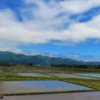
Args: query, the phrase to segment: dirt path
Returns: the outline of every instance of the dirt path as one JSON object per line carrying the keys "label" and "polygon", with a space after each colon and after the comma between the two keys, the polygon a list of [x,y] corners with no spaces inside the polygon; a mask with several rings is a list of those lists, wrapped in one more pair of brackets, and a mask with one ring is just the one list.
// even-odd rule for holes
{"label": "dirt path", "polygon": [[36,95],[30,95],[16,96],[4,96],[3,99],[0,100],[100,100],[100,92],[83,92],[81,93],[66,93],[54,94],[50,94]]}

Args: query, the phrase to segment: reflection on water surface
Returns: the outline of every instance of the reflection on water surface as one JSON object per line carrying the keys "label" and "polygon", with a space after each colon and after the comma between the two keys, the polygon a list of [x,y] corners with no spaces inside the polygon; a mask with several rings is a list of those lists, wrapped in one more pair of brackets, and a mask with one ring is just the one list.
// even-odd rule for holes
{"label": "reflection on water surface", "polygon": [[74,73],[77,75],[87,76],[91,77],[95,77],[100,78],[100,74],[98,73],[99,74],[93,73]]}
{"label": "reflection on water surface", "polygon": [[76,78],[81,78],[92,79],[96,79],[94,78],[93,78],[85,76],[75,75],[77,74],[73,75],[75,74],[51,74],[51,75],[59,77],[63,77]]}
{"label": "reflection on water surface", "polygon": [[87,90],[91,89],[83,86],[82,86],[70,83],[59,81],[3,81],[5,82],[1,82],[0,93],[15,93],[30,92],[38,92],[53,91],[61,91],[76,90]]}

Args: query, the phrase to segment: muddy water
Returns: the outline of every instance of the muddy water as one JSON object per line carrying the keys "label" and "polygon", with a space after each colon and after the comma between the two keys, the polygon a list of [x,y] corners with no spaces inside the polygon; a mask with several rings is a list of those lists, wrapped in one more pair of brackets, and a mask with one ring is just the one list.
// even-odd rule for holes
{"label": "muddy water", "polygon": [[70,83],[59,81],[3,81],[5,82],[1,82],[0,93],[15,93],[30,92],[38,92],[53,91],[61,91],[76,90],[87,90],[91,89],[83,86],[82,86]]}
{"label": "muddy water", "polygon": [[42,76],[47,77],[51,77],[51,76],[43,74],[35,73],[17,73],[17,75],[26,76]]}

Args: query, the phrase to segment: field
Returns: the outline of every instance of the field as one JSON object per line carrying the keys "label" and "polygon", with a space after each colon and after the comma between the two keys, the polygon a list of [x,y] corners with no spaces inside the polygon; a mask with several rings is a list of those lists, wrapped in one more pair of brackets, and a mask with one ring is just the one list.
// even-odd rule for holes
{"label": "field", "polygon": [[[99,74],[100,72],[100,70],[96,69],[95,70],[91,69],[85,70],[87,69],[75,69],[59,68],[44,67],[28,66],[22,65],[18,65],[15,67],[0,67],[0,79],[1,85],[3,81],[29,81],[44,80],[56,80],[66,82],[74,83],[75,84],[80,85],[91,88],[93,89],[89,90],[76,90],[66,91],[68,90],[64,91],[58,91],[42,92],[32,92],[28,93],[30,92],[26,93],[27,92],[21,93],[10,93],[2,94],[1,92],[1,98],[3,94],[4,95],[18,95],[33,94],[39,94],[54,93],[58,93],[73,92],[79,92],[94,91],[100,91],[100,80],[99,78],[95,79],[85,79],[81,78],[69,77],[65,78],[67,77],[60,77],[50,75],[52,74],[68,74],[83,73],[95,73]],[[37,76],[21,76],[16,73],[38,73],[48,75],[52,76],[51,77]]]}

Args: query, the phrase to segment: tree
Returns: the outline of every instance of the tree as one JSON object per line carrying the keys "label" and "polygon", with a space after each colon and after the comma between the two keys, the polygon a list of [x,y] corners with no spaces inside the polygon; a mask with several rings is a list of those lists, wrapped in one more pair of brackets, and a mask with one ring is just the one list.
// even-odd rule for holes
{"label": "tree", "polygon": [[100,65],[98,65],[99,70],[100,69]]}
{"label": "tree", "polygon": [[29,66],[33,66],[33,63],[30,63]]}

